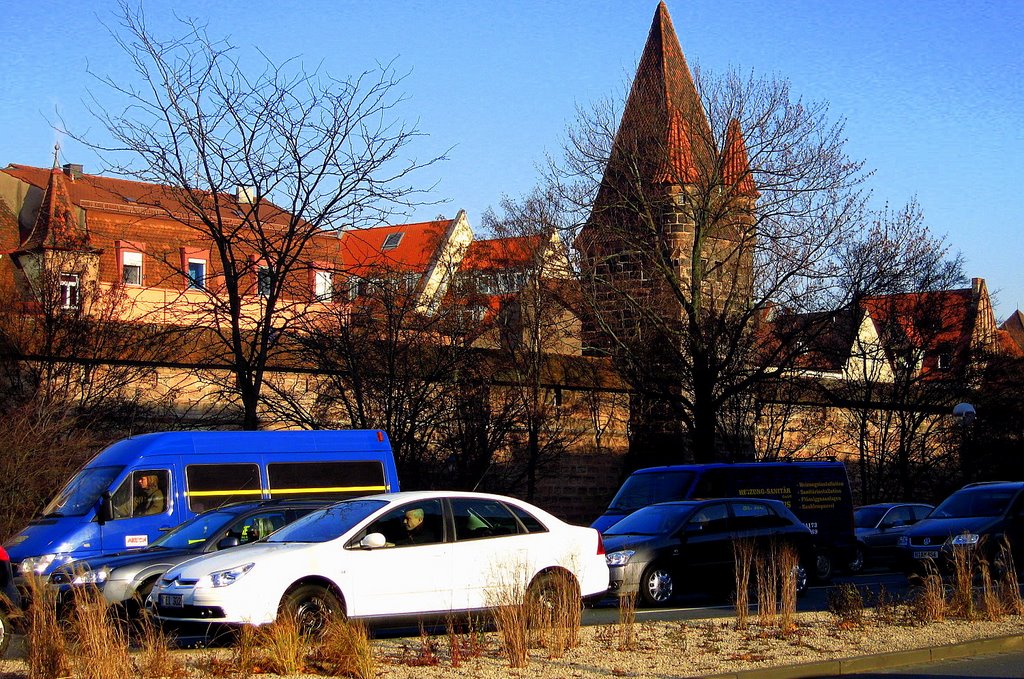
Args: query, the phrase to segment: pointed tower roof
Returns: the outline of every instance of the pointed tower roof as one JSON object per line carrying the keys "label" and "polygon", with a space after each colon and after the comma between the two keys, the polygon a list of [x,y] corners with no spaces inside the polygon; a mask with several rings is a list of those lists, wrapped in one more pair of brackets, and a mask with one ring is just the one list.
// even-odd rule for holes
{"label": "pointed tower roof", "polygon": [[728,126],[723,156],[723,179],[726,187],[733,187],[737,195],[757,197],[758,195],[750,170],[749,161],[741,128],[738,120],[731,119]]}
{"label": "pointed tower roof", "polygon": [[697,182],[701,176],[700,166],[713,158],[714,143],[708,121],[665,3],[659,2],[624,111],[612,153],[613,163],[617,153],[634,156],[639,150],[644,156],[654,150],[657,161],[647,169],[648,179],[657,183],[678,184]]}
{"label": "pointed tower roof", "polygon": [[59,248],[78,248],[89,245],[89,234],[80,227],[76,211],[72,202],[66,176],[58,164],[58,155],[59,147],[55,147],[54,162],[33,227],[21,247],[22,251],[44,247]]}

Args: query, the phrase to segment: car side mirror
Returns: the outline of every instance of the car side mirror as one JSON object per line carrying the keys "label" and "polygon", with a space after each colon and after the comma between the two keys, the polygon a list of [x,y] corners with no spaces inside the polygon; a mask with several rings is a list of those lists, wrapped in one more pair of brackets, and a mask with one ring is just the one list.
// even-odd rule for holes
{"label": "car side mirror", "polygon": [[101,494],[99,504],[97,510],[97,524],[102,525],[111,520],[112,520],[111,495],[109,491],[106,491]]}
{"label": "car side mirror", "polygon": [[371,533],[367,535],[360,541],[359,546],[363,549],[376,549],[384,547],[387,545],[387,541],[384,535],[380,533]]}
{"label": "car side mirror", "polygon": [[232,536],[227,536],[218,541],[217,546],[218,550],[228,549],[233,547],[237,547],[240,543],[238,537]]}

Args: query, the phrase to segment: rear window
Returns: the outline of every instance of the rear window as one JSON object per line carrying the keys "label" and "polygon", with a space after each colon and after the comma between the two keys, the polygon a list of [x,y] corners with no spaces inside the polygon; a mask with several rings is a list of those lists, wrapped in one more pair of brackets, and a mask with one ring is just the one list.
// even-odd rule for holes
{"label": "rear window", "polygon": [[684,499],[692,483],[694,475],[692,471],[681,470],[652,473],[634,474],[628,477],[610,504],[609,509],[628,513],[642,507],[661,502]]}
{"label": "rear window", "polygon": [[318,497],[342,499],[353,497],[386,492],[387,488],[383,465],[380,461],[365,460],[361,461],[282,463],[268,463],[269,490],[272,498],[304,497]]}
{"label": "rear window", "polygon": [[1003,514],[1016,493],[1015,489],[995,490],[990,488],[980,487],[979,488],[965,489],[956,492],[944,501],[930,514],[928,518],[958,518],[999,516]]}

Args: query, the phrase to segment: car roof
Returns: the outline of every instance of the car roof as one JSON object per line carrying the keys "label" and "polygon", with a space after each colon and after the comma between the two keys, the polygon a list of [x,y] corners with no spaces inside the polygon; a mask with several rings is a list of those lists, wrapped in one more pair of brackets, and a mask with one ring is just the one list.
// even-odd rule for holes
{"label": "car roof", "polygon": [[1024,481],[985,481],[967,484],[960,489],[961,490],[985,488],[1005,490],[1015,490],[1024,487]]}
{"label": "car roof", "polygon": [[205,511],[204,514],[216,512],[239,514],[252,510],[278,506],[283,507],[295,506],[300,507],[316,507],[325,506],[337,502],[337,498],[280,498],[267,500],[251,501],[244,501],[226,504]]}
{"label": "car roof", "polygon": [[902,506],[912,506],[933,507],[933,505],[921,502],[887,502],[885,503],[875,503],[856,507],[855,510],[873,508],[887,509]]}

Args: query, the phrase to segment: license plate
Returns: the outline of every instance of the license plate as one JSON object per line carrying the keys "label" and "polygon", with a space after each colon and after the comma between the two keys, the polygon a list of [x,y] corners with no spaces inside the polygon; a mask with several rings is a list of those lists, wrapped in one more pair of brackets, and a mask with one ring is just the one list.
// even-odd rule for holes
{"label": "license plate", "polygon": [[917,551],[913,552],[913,557],[916,559],[937,559],[939,556],[939,552],[936,550],[926,550],[924,551]]}
{"label": "license plate", "polygon": [[159,605],[163,607],[178,608],[183,607],[183,596],[179,594],[159,594]]}

